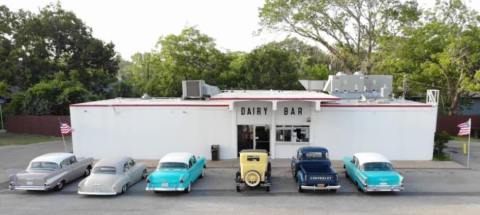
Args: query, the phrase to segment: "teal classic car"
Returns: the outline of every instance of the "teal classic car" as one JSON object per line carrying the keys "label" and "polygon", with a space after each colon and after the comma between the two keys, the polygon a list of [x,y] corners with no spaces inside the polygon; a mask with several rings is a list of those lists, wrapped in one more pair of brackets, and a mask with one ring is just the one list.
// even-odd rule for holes
{"label": "teal classic car", "polygon": [[204,157],[197,157],[190,153],[169,153],[162,158],[159,162],[156,170],[147,177],[147,185],[146,190],[158,192],[163,191],[182,191],[187,193],[191,191],[191,187],[194,182],[205,175],[205,170],[206,166]]}
{"label": "teal classic car", "polygon": [[395,191],[400,191],[404,190],[404,177],[395,171],[390,161],[382,155],[375,153],[356,153],[351,157],[347,157],[343,159],[346,177],[351,179],[353,183],[357,186],[359,191],[365,192],[388,191],[386,192]]}

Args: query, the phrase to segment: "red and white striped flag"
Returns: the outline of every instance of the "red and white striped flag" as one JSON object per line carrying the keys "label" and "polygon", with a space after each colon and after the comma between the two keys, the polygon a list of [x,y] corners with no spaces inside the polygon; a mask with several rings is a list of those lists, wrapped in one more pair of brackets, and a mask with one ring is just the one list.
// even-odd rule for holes
{"label": "red and white striped flag", "polygon": [[456,126],[460,128],[458,135],[458,136],[462,136],[469,135],[471,131],[471,119],[470,119],[466,122],[462,123]]}
{"label": "red and white striped flag", "polygon": [[60,130],[62,135],[69,134],[72,130],[72,128],[66,123],[61,123],[60,126]]}

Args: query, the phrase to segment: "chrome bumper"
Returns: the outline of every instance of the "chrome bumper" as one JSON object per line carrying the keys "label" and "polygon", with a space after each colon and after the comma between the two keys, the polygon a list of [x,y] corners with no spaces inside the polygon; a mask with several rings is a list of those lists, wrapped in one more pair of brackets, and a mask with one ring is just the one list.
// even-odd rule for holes
{"label": "chrome bumper", "polygon": [[147,185],[146,190],[147,191],[183,191],[186,189],[184,188],[172,188],[166,187],[168,188],[158,187],[148,187]]}
{"label": "chrome bumper", "polygon": [[115,192],[90,192],[78,191],[77,193],[81,195],[105,195],[103,196],[112,195],[117,195],[117,193]]}
{"label": "chrome bumper", "polygon": [[336,190],[340,188],[341,187],[340,185],[332,186],[327,186],[323,187],[319,186],[312,186],[302,185],[301,188],[305,190]]}
{"label": "chrome bumper", "polygon": [[387,185],[381,185],[379,186],[369,186],[365,187],[365,191],[368,192],[396,192],[403,191],[404,189],[404,187],[400,185],[391,185],[393,186]]}
{"label": "chrome bumper", "polygon": [[46,191],[51,189],[54,187],[48,186],[21,186],[9,185],[9,189],[12,190],[24,190],[41,191]]}

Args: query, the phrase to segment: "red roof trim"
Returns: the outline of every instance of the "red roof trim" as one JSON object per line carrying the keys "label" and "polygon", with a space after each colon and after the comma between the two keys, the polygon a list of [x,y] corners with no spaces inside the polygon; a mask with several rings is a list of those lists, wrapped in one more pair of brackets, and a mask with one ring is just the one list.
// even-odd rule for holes
{"label": "red roof trim", "polygon": [[110,105],[106,104],[73,104],[69,106],[72,107],[227,107],[230,105],[226,104],[114,104]]}
{"label": "red roof trim", "polygon": [[304,100],[308,101],[315,100],[321,100],[325,101],[330,100],[340,100],[340,98],[333,97],[331,98],[307,98],[303,97],[297,98],[289,98],[269,97],[213,97],[209,99],[212,100],[247,100],[245,101],[252,100],[273,100],[292,101],[296,101],[300,100],[304,101]]}
{"label": "red roof trim", "polygon": [[422,104],[417,105],[413,104],[403,105],[391,105],[375,104],[365,105],[359,104],[359,105],[341,104],[321,104],[321,107],[343,107],[347,108],[349,107],[354,108],[361,107],[359,108],[370,107],[379,107],[383,108],[384,107],[389,108],[393,107],[404,108],[412,108],[423,107],[432,107],[432,105]]}

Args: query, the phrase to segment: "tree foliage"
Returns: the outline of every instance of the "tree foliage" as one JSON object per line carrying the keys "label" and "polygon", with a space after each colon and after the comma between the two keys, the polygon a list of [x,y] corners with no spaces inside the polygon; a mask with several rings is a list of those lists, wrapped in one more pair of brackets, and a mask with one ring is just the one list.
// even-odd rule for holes
{"label": "tree foliage", "polygon": [[25,90],[43,80],[52,79],[56,73],[61,72],[68,74],[72,72],[85,87],[97,94],[106,94],[106,84],[114,80],[118,67],[118,63],[115,57],[114,45],[110,43],[105,43],[93,37],[90,29],[78,18],[71,12],[63,10],[60,5],[50,5],[41,9],[38,14],[24,11],[13,12],[4,6],[0,7],[0,23],[4,23],[0,27],[0,41],[1,45],[0,52],[0,79],[8,81],[11,87],[21,90]]}
{"label": "tree foliage", "polygon": [[412,24],[418,17],[420,13],[418,10],[416,1],[407,1],[403,3],[399,0],[266,0],[259,14],[262,24],[265,28],[286,31],[317,42],[327,49],[341,64],[343,70],[348,72],[362,70],[367,73],[370,73],[373,66],[373,53],[376,49],[380,36],[394,34],[398,33],[403,26]]}
{"label": "tree foliage", "polygon": [[36,84],[24,92],[15,95],[9,107],[9,111],[17,114],[36,115],[68,115],[69,105],[76,103],[93,100],[98,98],[88,91],[84,87],[80,82],[76,81],[65,80],[62,74],[58,73],[54,79],[46,81],[42,81]]}
{"label": "tree foliage", "polygon": [[302,78],[311,79],[326,78],[329,72],[327,66],[330,58],[324,52],[317,48],[306,44],[297,39],[290,38],[280,42],[273,42],[257,47],[249,53],[237,52],[229,52],[225,53],[216,48],[215,40],[192,27],[187,27],[178,35],[171,34],[159,39],[156,50],[145,53],[138,53],[133,56],[131,63],[125,64],[120,71],[122,79],[129,80],[137,91],[137,95],[147,93],[153,96],[179,96],[181,92],[181,81],[188,79],[200,79],[224,89],[301,89],[297,79]]}
{"label": "tree foliage", "polygon": [[435,8],[427,13],[424,21],[418,26],[404,29],[402,36],[393,36],[384,38],[380,50],[377,54],[379,59],[378,70],[393,74],[396,78],[398,86],[405,76],[408,80],[408,96],[415,96],[424,92],[428,89],[436,88],[441,90],[441,99],[442,111],[451,115],[459,111],[460,98],[479,89],[478,72],[480,68],[480,29],[478,25],[478,16],[474,11],[470,10],[460,1],[451,1],[449,5],[444,2],[438,2]]}
{"label": "tree foliage", "polygon": [[[55,88],[65,90],[64,101],[82,101],[70,97],[90,98],[90,94],[104,98],[114,93],[113,84],[117,81],[116,76],[118,69],[118,60],[112,43],[106,43],[93,37],[91,29],[73,13],[65,10],[59,4],[45,6],[37,13],[20,10],[16,12],[10,11],[6,6],[0,6],[0,80],[4,81],[9,84],[7,91],[13,95],[24,92],[25,104],[38,104],[38,107],[15,106],[21,108],[13,112],[27,114],[47,114],[52,106],[50,113],[68,112],[68,106],[59,106],[67,109],[62,111],[55,109],[60,98],[49,97],[41,93],[51,90],[48,86],[57,74],[63,74],[73,81],[65,83],[76,83],[72,88],[67,87]],[[38,95],[43,97],[37,101],[29,96]],[[18,99],[23,96],[13,96]],[[44,98],[53,98],[48,101]],[[79,93],[86,93],[84,96]]]}

